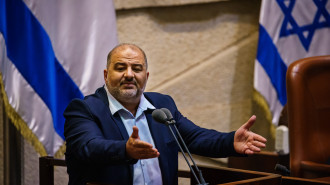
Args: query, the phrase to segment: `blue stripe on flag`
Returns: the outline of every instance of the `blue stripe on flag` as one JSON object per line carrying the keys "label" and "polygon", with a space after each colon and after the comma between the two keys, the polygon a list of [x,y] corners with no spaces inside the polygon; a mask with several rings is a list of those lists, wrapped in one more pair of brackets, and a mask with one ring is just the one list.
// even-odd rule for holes
{"label": "blue stripe on flag", "polygon": [[[56,58],[52,46],[51,42],[46,32],[24,3],[20,0],[0,0],[0,31],[4,36],[7,47],[7,53],[8,57],[14,64],[18,70],[35,91],[41,98],[49,108],[52,114],[54,127],[57,133],[64,139],[64,121],[63,112],[70,101],[74,98],[83,98],[83,95],[77,86],[63,68]],[[30,101],[28,98],[23,101]]]}
{"label": "blue stripe on flag", "polygon": [[278,98],[280,102],[283,106],[285,105],[287,101],[286,92],[286,75],[287,67],[280,56],[276,47],[273,43],[271,38],[265,29],[262,25],[259,25],[259,41],[258,45],[257,58],[260,63],[261,64],[268,75],[272,84],[277,92]]}

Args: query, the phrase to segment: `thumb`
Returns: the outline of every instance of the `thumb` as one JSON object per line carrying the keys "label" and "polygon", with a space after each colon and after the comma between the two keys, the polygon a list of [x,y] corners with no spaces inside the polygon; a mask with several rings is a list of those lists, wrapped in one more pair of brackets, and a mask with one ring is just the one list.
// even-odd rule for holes
{"label": "thumb", "polygon": [[138,127],[134,126],[133,127],[133,131],[131,137],[134,138],[138,139],[139,137],[138,131],[139,131]]}
{"label": "thumb", "polygon": [[255,115],[251,116],[251,117],[242,127],[247,130],[249,130],[252,126],[256,120],[256,116]]}

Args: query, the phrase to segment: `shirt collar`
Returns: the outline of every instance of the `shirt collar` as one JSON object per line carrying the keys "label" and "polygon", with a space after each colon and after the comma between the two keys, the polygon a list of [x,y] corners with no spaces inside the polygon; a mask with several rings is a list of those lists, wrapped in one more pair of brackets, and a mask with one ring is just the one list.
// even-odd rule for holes
{"label": "shirt collar", "polygon": [[[105,90],[106,90],[109,103],[109,107],[112,115],[113,115],[117,112],[121,110],[125,110],[125,111],[129,112],[125,107],[112,96],[108,90],[106,85],[104,85]],[[143,93],[141,96],[140,102],[138,108],[142,110],[142,112],[147,110],[148,109],[156,109],[145,97]]]}

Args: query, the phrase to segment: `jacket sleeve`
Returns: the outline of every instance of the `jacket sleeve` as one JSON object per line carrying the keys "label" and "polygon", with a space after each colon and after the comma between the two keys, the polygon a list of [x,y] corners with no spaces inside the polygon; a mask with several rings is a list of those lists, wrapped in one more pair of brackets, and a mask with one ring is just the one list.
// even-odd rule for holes
{"label": "jacket sleeve", "polygon": [[66,120],[64,128],[64,133],[66,141],[66,148],[67,146],[66,155],[67,158],[74,158],[75,161],[79,161],[87,163],[100,164],[133,164],[137,162],[137,160],[131,160],[126,157],[126,144],[127,140],[122,140],[119,133],[117,137],[115,132],[112,139],[106,139],[104,135],[104,131],[100,128],[102,127],[100,119],[92,113],[91,109],[87,103],[83,100],[74,99],[69,105],[65,111],[64,116]]}

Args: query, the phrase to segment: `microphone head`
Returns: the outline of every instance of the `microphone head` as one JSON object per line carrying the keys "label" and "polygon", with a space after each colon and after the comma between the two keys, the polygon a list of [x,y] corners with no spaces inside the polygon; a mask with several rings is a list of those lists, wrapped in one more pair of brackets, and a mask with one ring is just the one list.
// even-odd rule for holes
{"label": "microphone head", "polygon": [[152,114],[153,119],[160,123],[167,124],[167,116],[161,109],[157,109],[153,111]]}
{"label": "microphone head", "polygon": [[173,118],[172,114],[171,113],[167,108],[161,108],[161,109],[166,115],[168,120],[172,120]]}
{"label": "microphone head", "polygon": [[286,167],[285,166],[280,164],[276,164],[275,167],[275,171],[277,171],[281,173],[282,175],[286,176],[290,176],[290,170],[286,169],[288,168]]}

